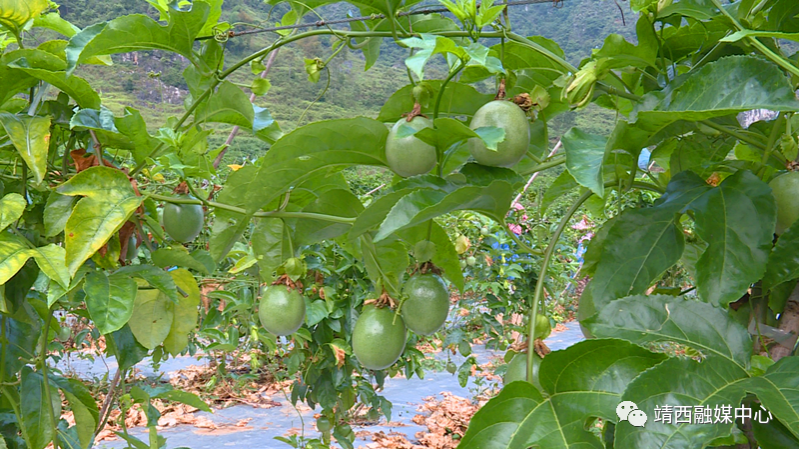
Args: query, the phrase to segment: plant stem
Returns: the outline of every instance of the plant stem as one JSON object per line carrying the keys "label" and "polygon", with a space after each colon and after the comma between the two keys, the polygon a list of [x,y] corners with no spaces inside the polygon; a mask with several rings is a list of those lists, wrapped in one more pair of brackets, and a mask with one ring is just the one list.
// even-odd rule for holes
{"label": "plant stem", "polygon": [[[345,224],[350,224],[355,222],[356,218],[338,217],[324,214],[305,212],[271,211],[260,211],[251,215],[255,217],[268,218],[290,218],[313,219]],[[185,198],[179,198],[151,193],[146,196],[148,196],[154,199],[175,204],[204,204],[210,207],[226,210],[244,215],[248,212],[241,208],[221,203],[197,199]]]}
{"label": "plant stem", "polygon": [[542,251],[533,249],[533,248],[519,238],[513,231],[509,229],[506,220],[503,220],[502,223],[504,230],[510,237],[514,242],[527,252],[532,255],[540,256],[544,254]]}
{"label": "plant stem", "polygon": [[[4,315],[0,315],[0,382],[4,382],[5,376],[6,360],[8,343],[6,335],[6,318]],[[5,301],[5,299],[0,299],[0,301]]]}
{"label": "plant stem", "polygon": [[[122,377],[122,370],[119,366],[109,386],[109,390],[104,401],[98,417],[98,423],[94,437],[95,439],[104,428],[109,415],[112,402],[113,402],[114,392]],[[125,416],[122,417],[124,422]]]}
{"label": "plant stem", "polygon": [[549,160],[547,160],[538,165],[535,166],[528,171],[520,174],[524,176],[533,174],[565,163],[567,158],[564,156],[560,156]]}
{"label": "plant stem", "polygon": [[593,195],[593,192],[587,191],[581,195],[578,199],[567,211],[561,220],[552,237],[549,244],[544,253],[541,269],[537,280],[528,323],[528,343],[527,366],[527,381],[533,383],[533,374],[534,352],[535,326],[538,308],[543,296],[544,286],[544,281],[546,277],[548,266],[553,254],[558,241],[563,231],[571,218],[582,205],[586,201]]}
{"label": "plant stem", "polygon": [[48,338],[53,313],[52,309],[49,309],[47,318],[45,324],[43,335],[41,336],[42,340],[42,344],[40,352],[42,363],[43,388],[45,397],[50,414],[50,419],[52,428],[53,436],[52,442],[54,449],[59,449],[58,438],[58,434],[57,419],[55,415],[55,411],[53,407],[49,381],[47,371],[47,345],[49,341]]}
{"label": "plant stem", "polygon": [[[765,56],[772,61],[795,76],[799,76],[799,68],[788,61],[783,57],[775,53],[764,44],[759,41],[756,36],[746,36],[747,41],[751,44]],[[740,22],[725,9],[724,9],[719,0],[711,0],[713,3],[720,11],[733,25],[738,31],[749,31],[740,24]]]}
{"label": "plant stem", "polygon": [[758,171],[757,175],[762,178],[766,171],[766,165],[771,154],[775,147],[778,138],[782,133],[785,121],[785,114],[780,114],[775,122],[767,144],[763,152],[763,156],[761,161],[762,167]]}
{"label": "plant stem", "polygon": [[462,60],[458,67],[450,73],[448,75],[446,79],[442,83],[437,94],[436,101],[434,106],[434,110],[433,119],[437,119],[439,114],[440,108],[440,104],[443,97],[443,94],[447,85],[459,72],[465,68],[465,64]]}

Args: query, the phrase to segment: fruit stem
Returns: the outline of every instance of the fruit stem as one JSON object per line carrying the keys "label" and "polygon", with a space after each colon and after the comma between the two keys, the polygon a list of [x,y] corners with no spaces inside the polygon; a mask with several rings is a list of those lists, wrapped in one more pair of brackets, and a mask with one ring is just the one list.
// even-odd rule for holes
{"label": "fruit stem", "polygon": [[[544,253],[541,269],[537,280],[528,323],[528,345],[531,349],[534,345],[535,335],[535,326],[538,308],[543,296],[544,284],[549,263],[551,259],[558,241],[569,221],[572,217],[582,205],[586,201],[593,195],[593,192],[587,191],[581,195],[577,201],[569,208],[561,220],[551,239],[549,244]],[[527,378],[528,382],[533,383],[533,371],[534,355],[535,351],[528,349],[527,358]]]}
{"label": "fruit stem", "polygon": [[437,119],[439,114],[440,104],[443,97],[443,94],[447,85],[458,73],[465,68],[466,64],[461,60],[459,65],[456,69],[452,71],[442,83],[437,94],[434,110],[433,119]]}

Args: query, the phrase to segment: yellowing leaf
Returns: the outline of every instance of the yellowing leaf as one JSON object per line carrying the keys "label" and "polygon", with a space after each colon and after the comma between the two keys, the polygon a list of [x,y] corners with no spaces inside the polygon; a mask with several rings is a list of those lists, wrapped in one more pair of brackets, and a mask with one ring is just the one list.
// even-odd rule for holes
{"label": "yellowing leaf", "polygon": [[82,264],[102,247],[124,224],[141,203],[142,198],[136,195],[126,175],[120,171],[107,167],[92,167],[80,173],[56,189],[59,194],[74,196],[78,195],[85,196],[76,205],[67,221],[65,230],[66,260],[70,275],[74,276]]}
{"label": "yellowing leaf", "polygon": [[227,165],[232,171],[236,171],[242,168],[243,167],[242,165],[234,164],[230,164],[228,165]]}
{"label": "yellowing leaf", "polygon": [[164,341],[164,346],[167,352],[173,355],[180,353],[188,344],[189,333],[196,327],[198,316],[198,307],[200,303],[200,293],[199,288],[192,274],[187,269],[179,269],[169,272],[174,280],[176,285],[188,295],[187,297],[179,296],[179,302],[174,306],[174,318],[169,333]]}
{"label": "yellowing leaf", "polygon": [[3,285],[17,273],[25,264],[32,254],[29,248],[15,236],[5,233],[0,233],[0,285]]}
{"label": "yellowing leaf", "polygon": [[8,113],[0,113],[0,122],[15,147],[33,175],[36,184],[40,184],[44,178],[49,148],[50,130],[50,117],[39,117],[19,116]]}
{"label": "yellowing leaf", "polygon": [[36,17],[49,8],[49,2],[46,0],[0,0],[0,23],[12,30],[15,34],[19,34],[23,26],[30,20]]}
{"label": "yellowing leaf", "polygon": [[21,217],[26,205],[26,203],[22,196],[16,193],[10,193],[2,198],[0,201],[0,232]]}

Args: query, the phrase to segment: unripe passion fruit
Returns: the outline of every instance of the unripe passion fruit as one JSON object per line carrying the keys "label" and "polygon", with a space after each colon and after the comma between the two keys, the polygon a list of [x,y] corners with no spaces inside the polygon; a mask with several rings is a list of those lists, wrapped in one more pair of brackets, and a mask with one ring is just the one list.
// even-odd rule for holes
{"label": "unripe passion fruit", "polygon": [[551,325],[550,321],[548,317],[542,313],[536,314],[535,331],[535,339],[546,339],[551,333]]}
{"label": "unripe passion fruit", "polygon": [[475,266],[476,264],[477,259],[473,256],[469,256],[468,258],[467,256],[466,262],[468,266]]}
{"label": "unripe passion fruit", "polygon": [[768,185],[772,188],[776,203],[777,213],[776,235],[781,234],[799,219],[799,172],[790,172],[778,176],[771,181]]}
{"label": "unripe passion fruit", "polygon": [[259,304],[259,316],[261,324],[266,330],[275,335],[290,335],[297,331],[303,323],[305,318],[306,308],[304,299],[300,293],[283,285],[273,285],[264,289],[262,297]]}
{"label": "unripe passion fruit", "polygon": [[477,110],[470,124],[471,129],[491,126],[501,128],[505,131],[505,139],[497,145],[497,151],[489,150],[481,139],[472,138],[467,141],[467,146],[474,159],[479,163],[484,165],[502,167],[511,167],[520,161],[527,152],[530,140],[528,119],[523,110],[510,101],[496,100],[488,103]]}
{"label": "unripe passion fruit", "polygon": [[[186,243],[195,239],[201,233],[204,223],[204,216],[202,206],[198,204],[178,204],[168,203],[164,206],[163,215],[163,223],[166,233],[175,240],[182,243]],[[180,198],[190,199],[192,197],[184,196]]]}
{"label": "unripe passion fruit", "polygon": [[449,296],[445,282],[436,274],[422,274],[411,277],[404,287],[403,291],[407,298],[403,304],[401,313],[407,327],[419,335],[429,335],[435,333],[445,323],[449,310]]}
{"label": "unripe passion fruit", "polygon": [[418,116],[408,122],[404,119],[399,120],[392,128],[389,133],[386,144],[386,157],[389,168],[402,177],[408,177],[428,173],[435,167],[437,156],[435,147],[428,144],[413,136],[397,138],[397,134],[401,126],[406,124],[416,131],[426,128],[432,128],[433,124],[431,120]]}
{"label": "unripe passion fruit", "polygon": [[363,310],[357,321],[352,334],[352,344],[353,352],[362,365],[367,369],[380,370],[390,367],[398,360],[404,350],[406,338],[406,329],[402,317],[394,317],[394,312],[388,308],[378,308],[368,304]]}

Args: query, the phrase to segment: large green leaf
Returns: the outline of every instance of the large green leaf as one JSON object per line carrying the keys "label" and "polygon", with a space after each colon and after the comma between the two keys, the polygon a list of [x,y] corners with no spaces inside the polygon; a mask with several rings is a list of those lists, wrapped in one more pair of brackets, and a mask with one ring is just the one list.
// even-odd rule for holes
{"label": "large green leaf", "polygon": [[69,379],[57,376],[54,380],[58,385],[66,397],[73,412],[76,424],[76,430],[81,447],[88,447],[93,443],[95,430],[99,420],[99,412],[96,399],[85,385],[77,379]]}
{"label": "large green leaf", "polygon": [[728,311],[703,302],[665,295],[656,295],[650,296],[638,295],[613,301],[598,311],[598,314],[580,322],[595,336],[601,338],[621,338],[642,346],[655,342],[673,342],[690,347],[704,354],[728,359],[744,369],[748,367],[752,352],[752,340],[746,329],[728,316]]}
{"label": "large green leaf", "polygon": [[799,245],[799,224],[795,224],[790,227],[780,236],[769,257],[767,268],[763,280],[764,287],[767,289],[773,288],[785,282],[799,278],[799,253],[796,249]]}
{"label": "large green leaf", "polygon": [[116,358],[118,365],[118,369],[125,370],[129,369],[141,361],[147,355],[148,350],[137,341],[132,332],[129,325],[126,324],[119,330],[111,334],[111,343],[108,347]]}
{"label": "large green leaf", "polygon": [[171,330],[174,317],[174,304],[163,293],[156,289],[140,289],[136,295],[133,312],[128,324],[137,341],[146,348],[151,350],[163,343]]}
{"label": "large green leaf", "polygon": [[253,251],[258,259],[258,264],[262,271],[262,275],[266,278],[271,278],[273,271],[288,259],[295,256],[289,246],[290,238],[286,238],[291,231],[285,224],[284,220],[277,218],[260,218],[256,224],[251,237]]}
{"label": "large green leaf", "polygon": [[642,102],[636,106],[631,118],[636,125],[646,130],[658,130],[677,120],[685,120],[696,121],[733,114],[752,109],[767,109],[777,111],[799,111],[799,103],[789,82],[779,67],[763,59],[752,56],[729,56],[707,64],[698,70],[693,71],[671,83],[665,90],[648,93]]}
{"label": "large green leaf", "polygon": [[16,236],[6,233],[0,233],[0,285],[4,284],[16,274],[25,264],[32,255],[31,249]]}
{"label": "large green leaf", "polygon": [[204,274],[210,274],[209,268],[203,262],[192,256],[186,248],[182,246],[165,247],[155,250],[151,255],[152,260],[155,265],[164,268],[175,266],[192,269]]}
{"label": "large green leaf", "polygon": [[[348,190],[335,189],[322,193],[317,200],[304,208],[304,212],[330,215],[345,218],[356,218],[363,210],[363,206],[359,199]],[[307,219],[302,219],[297,222],[295,229],[296,239],[296,245],[306,245],[332,239],[344,234],[351,228],[350,224],[332,222],[323,220]]]}
{"label": "large green leaf", "polygon": [[539,371],[541,385],[548,397],[544,397],[532,384],[521,381],[509,383],[499,395],[492,399],[475,414],[459,448],[464,449],[514,449],[536,447],[557,449],[562,448],[605,448],[597,435],[586,429],[586,423],[594,418],[602,418],[614,423],[617,419],[615,410],[627,385],[641,373],[664,360],[665,355],[652,353],[642,348],[620,340],[607,339],[583,341],[565,350],[553,352],[543,359]]}
{"label": "large green leaf", "polygon": [[383,221],[375,237],[375,241],[382,240],[396,231],[422,223],[444,214],[458,210],[471,210],[481,213],[498,221],[502,221],[510,206],[516,191],[523,181],[511,170],[499,168],[486,167],[476,164],[468,164],[460,172],[471,184],[461,184],[453,182],[446,190],[417,190],[405,196],[394,205]]}
{"label": "large green leaf", "polygon": [[86,306],[93,321],[99,332],[105,335],[121,329],[131,318],[138,289],[135,280],[125,276],[107,276],[102,272],[93,272],[86,277],[84,288],[86,295]]}
{"label": "large green leaf", "polygon": [[191,273],[184,269],[178,269],[170,272],[175,284],[183,290],[188,296],[184,298],[181,294],[178,302],[174,307],[174,316],[169,333],[164,341],[164,349],[173,356],[177,355],[185,349],[189,341],[189,334],[197,325],[197,320],[199,312],[198,308],[200,304],[200,291],[196,281]]}
{"label": "large green leaf", "polygon": [[14,193],[10,193],[0,199],[0,231],[2,231],[21,217],[27,204],[21,195]]}
{"label": "large green leaf", "polygon": [[600,197],[604,197],[604,186],[602,168],[607,141],[605,137],[588,133],[576,128],[572,128],[563,136],[562,141],[566,154],[566,167],[577,182],[581,185],[588,188]]}
{"label": "large green leaf", "polygon": [[121,268],[115,272],[115,275],[123,275],[141,279],[145,281],[151,286],[161,291],[172,303],[177,303],[179,295],[176,290],[176,286],[172,276],[167,272],[159,268],[152,265],[140,264],[142,265],[130,265]]}
{"label": "large green leaf", "polygon": [[[383,286],[393,298],[400,298],[402,288],[400,283],[410,262],[407,249],[403,243],[394,237],[378,242],[374,242],[368,233],[359,239],[365,267],[370,279],[378,287]],[[379,287],[375,291],[382,291]]]}
{"label": "large green leaf", "polygon": [[15,34],[19,34],[24,26],[29,20],[33,19],[49,8],[49,2],[46,0],[2,0],[0,3],[0,24],[12,30]]}
{"label": "large green leaf", "polygon": [[14,76],[19,77],[24,73],[35,79],[43,81],[52,85],[73,98],[79,106],[90,108],[99,108],[101,101],[97,91],[84,79],[75,75],[69,76],[66,71],[48,69],[39,67],[31,61],[21,58],[10,63],[9,68],[13,69]]}
{"label": "large green leaf", "polygon": [[20,410],[23,435],[27,436],[26,440],[31,444],[31,449],[42,449],[54,438],[52,423],[54,411],[56,418],[60,416],[61,408],[61,397],[56,394],[51,397],[52,405],[48,403],[44,390],[44,384],[45,380],[39,372],[35,372],[28,366],[22,368],[20,388]]}
{"label": "large green leaf", "polygon": [[586,288],[580,301],[580,317],[588,317],[611,301],[633,294],[641,294],[668,269],[678,261],[684,249],[684,241],[682,229],[677,220],[674,211],[667,208],[630,209],[621,214],[614,222],[603,242],[600,258],[592,280]]}
{"label": "large green leaf", "polygon": [[708,178],[717,168],[716,164],[724,160],[733,147],[735,140],[731,138],[710,137],[698,133],[691,136],[686,136],[677,140],[671,153],[668,166],[671,176],[686,170],[691,170],[704,179]]}
{"label": "large green leaf", "polygon": [[750,378],[744,384],[744,388],[748,391],[756,394],[763,405],[792,432],[795,438],[799,438],[799,356],[790,356],[782,359],[770,367],[764,376]]}
{"label": "large green leaf", "polygon": [[84,196],[76,205],[67,221],[65,230],[66,234],[67,266],[73,277],[82,264],[105,244],[124,224],[140,204],[142,200],[134,191],[126,175],[120,171],[107,167],[93,167],[79,173],[56,189],[59,194],[73,196]]}
{"label": "large green leaf", "polygon": [[[193,51],[194,40],[205,25],[209,15],[210,7],[206,2],[199,0],[193,3],[189,12],[170,8],[168,25],[163,26],[156,21],[145,15],[136,14],[120,17],[109,22],[102,22],[88,27],[72,37],[66,50],[69,75],[78,64],[96,56],[145,50],[162,50],[179,54],[196,64],[201,63]],[[206,71],[210,68],[200,67]]]}
{"label": "large green leaf", "polygon": [[[745,394],[740,382],[749,376],[744,369],[725,358],[710,356],[699,362],[689,358],[672,358],[643,373],[630,383],[621,399],[634,402],[647,416],[646,427],[635,427],[628,422],[620,422],[616,426],[614,447],[618,449],[659,448],[667,449],[704,447],[717,438],[726,437],[731,434],[733,426],[732,421],[734,410],[730,410],[731,418],[729,422],[696,423],[674,422],[674,407],[688,407],[692,412],[697,406],[709,407],[712,415],[716,407],[738,407]],[[656,419],[656,407],[660,410],[665,406],[672,406],[671,423]],[[663,409],[662,414],[670,414]]]}
{"label": "large green leaf", "polygon": [[2,125],[11,141],[30,170],[36,184],[41,183],[46,173],[50,134],[50,117],[40,117],[20,116],[7,113],[0,113],[0,125]]}
{"label": "large green leaf", "polygon": [[70,123],[70,128],[80,130],[93,129],[103,147],[129,150],[137,162],[142,161],[151,154],[158,141],[147,132],[146,124],[138,110],[126,106],[123,117],[115,117],[112,112],[103,106],[99,109],[82,109],[72,116]]}
{"label": "large green leaf", "polygon": [[9,381],[16,378],[16,373],[31,360],[34,358],[34,349],[38,340],[39,334],[39,325],[15,319],[4,314],[0,314],[0,332],[0,336],[4,341],[4,348],[6,352],[6,358],[0,361],[0,363],[4,363],[4,371],[6,378],[0,380],[5,381]]}
{"label": "large green leaf", "polygon": [[770,187],[749,171],[739,171],[723,181],[720,185],[694,200],[689,207],[694,213],[697,235],[708,243],[708,247],[699,260],[697,266],[697,283],[700,296],[711,303],[724,305],[737,300],[746,292],[750,285],[760,279],[764,274],[772,244],[774,227],[776,222],[776,209]]}

